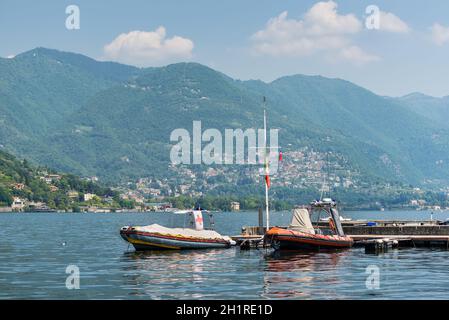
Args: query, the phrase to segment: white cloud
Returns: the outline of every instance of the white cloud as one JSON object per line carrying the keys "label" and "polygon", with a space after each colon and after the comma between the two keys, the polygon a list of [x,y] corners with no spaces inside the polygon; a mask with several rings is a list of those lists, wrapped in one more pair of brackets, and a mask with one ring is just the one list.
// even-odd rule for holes
{"label": "white cloud", "polygon": [[388,12],[385,12],[381,11],[380,14],[379,26],[381,31],[391,32],[396,33],[408,33],[410,30],[409,26],[402,20],[397,16],[392,13]]}
{"label": "white cloud", "polygon": [[310,32],[316,34],[337,34],[356,33],[360,31],[362,25],[358,19],[353,14],[343,15],[339,15],[337,12],[337,4],[333,1],[329,1],[327,2],[318,2],[306,13],[304,21]]}
{"label": "white cloud", "polygon": [[[337,12],[338,5],[333,1],[326,2],[318,2],[305,13],[303,18],[299,20],[288,18],[288,12],[284,11],[278,16],[270,19],[267,23],[264,29],[257,32],[252,36],[253,48],[257,54],[263,54],[275,56],[304,56],[322,52],[336,58],[348,60],[358,65],[379,60],[379,57],[367,53],[357,46],[352,43],[352,36],[361,32],[362,28],[362,23],[355,15],[351,14],[342,15]],[[390,16],[388,16],[390,30],[393,24]]]}
{"label": "white cloud", "polygon": [[449,27],[446,27],[438,23],[435,23],[431,28],[432,39],[434,43],[440,46],[444,45],[445,43],[449,43]]}
{"label": "white cloud", "polygon": [[166,38],[166,30],[162,25],[154,31],[133,31],[121,34],[110,43],[104,47],[104,58],[115,61],[133,65],[146,66],[153,66],[171,62],[182,59],[187,59],[191,58],[194,45],[192,40],[178,36],[174,36],[171,38]]}
{"label": "white cloud", "polygon": [[379,61],[380,59],[378,56],[372,55],[365,52],[360,48],[357,46],[350,46],[350,47],[342,49],[340,54],[342,58],[352,61],[356,64],[358,64],[358,65],[376,61]]}
{"label": "white cloud", "polygon": [[10,59],[16,58],[15,57],[15,55],[9,55],[5,58]]}
{"label": "white cloud", "polygon": [[273,55],[290,55],[294,56],[311,54],[317,51],[322,50],[341,48],[347,45],[349,41],[346,35],[358,33],[362,27],[361,23],[353,14],[343,15],[337,14],[337,4],[331,0],[327,2],[320,2],[316,4],[307,12],[302,20],[289,19],[287,11],[282,12],[280,15],[269,20],[264,29],[257,32],[252,36],[255,51],[259,53]]}

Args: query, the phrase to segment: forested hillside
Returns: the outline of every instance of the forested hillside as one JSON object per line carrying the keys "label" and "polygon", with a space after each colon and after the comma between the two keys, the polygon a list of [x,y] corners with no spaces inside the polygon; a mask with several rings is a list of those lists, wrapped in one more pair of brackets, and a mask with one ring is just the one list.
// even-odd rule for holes
{"label": "forested hillside", "polygon": [[[305,147],[324,153],[332,152],[344,157],[345,170],[359,173],[368,181],[381,180],[423,185],[430,187],[449,185],[449,127],[407,104],[408,99],[399,100],[382,97],[344,80],[299,75],[284,77],[270,83],[259,81],[238,81],[207,67],[196,63],[181,63],[159,68],[140,69],[115,63],[99,62],[81,55],[40,48],[19,55],[13,59],[0,59],[0,143],[4,149],[42,165],[84,176],[97,175],[108,181],[125,181],[142,177],[164,177],[174,174],[169,170],[170,132],[178,127],[191,131],[193,120],[202,120],[203,128],[232,129],[262,128],[262,96],[266,96],[270,128],[280,128],[279,140],[284,150],[293,152]],[[194,167],[198,171],[205,171],[204,167]]]}
{"label": "forested hillside", "polygon": [[26,201],[38,203],[43,203],[53,209],[68,210],[76,210],[79,205],[84,201],[84,194],[94,194],[99,197],[110,197],[116,201],[116,205],[120,204],[119,194],[94,182],[79,178],[70,174],[61,174],[44,167],[35,167],[25,160],[20,160],[10,154],[0,151],[0,206],[11,206],[14,198],[19,198]]}

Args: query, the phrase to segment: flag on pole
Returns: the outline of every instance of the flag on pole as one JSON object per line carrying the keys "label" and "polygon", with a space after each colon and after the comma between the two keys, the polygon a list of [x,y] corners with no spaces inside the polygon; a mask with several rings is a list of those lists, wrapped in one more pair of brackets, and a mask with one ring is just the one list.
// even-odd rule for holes
{"label": "flag on pole", "polygon": [[265,175],[265,181],[268,189],[269,187],[270,189],[271,183],[269,175]]}
{"label": "flag on pole", "polygon": [[268,163],[265,163],[264,167],[265,175],[265,182],[268,189],[270,188],[271,184],[269,173],[269,167]]}

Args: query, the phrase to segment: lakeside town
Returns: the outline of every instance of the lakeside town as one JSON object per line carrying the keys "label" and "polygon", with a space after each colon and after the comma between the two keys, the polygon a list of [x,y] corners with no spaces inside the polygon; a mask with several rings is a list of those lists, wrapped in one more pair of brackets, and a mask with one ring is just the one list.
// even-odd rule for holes
{"label": "lakeside town", "polygon": [[[120,212],[173,212],[184,209],[191,209],[196,202],[207,202],[210,207],[204,209],[228,211],[253,210],[260,206],[258,194],[229,194],[226,186],[239,185],[250,190],[258,190],[254,186],[263,185],[263,178],[256,168],[232,166],[218,166],[195,170],[191,167],[170,165],[171,176],[164,178],[146,177],[126,182],[108,189],[100,188],[87,188],[85,192],[68,187],[64,175],[41,170],[37,174],[39,180],[51,194],[61,194],[66,199],[64,206],[58,205],[53,199],[37,201],[26,196],[26,184],[17,182],[10,184],[12,188],[12,202],[8,205],[0,206],[0,212],[93,212],[97,213]],[[417,187],[369,181],[356,170],[350,167],[347,160],[340,154],[319,152],[310,148],[305,147],[299,150],[284,152],[283,161],[279,163],[279,170],[272,178],[274,194],[288,189],[292,192],[300,193],[308,190],[317,195],[322,193],[338,195],[344,192],[363,194],[398,194],[398,200],[390,203],[383,203],[379,200],[364,204],[369,207],[358,207],[350,203],[346,205],[346,209],[377,209],[448,210],[449,189],[440,189],[438,193],[430,193]],[[100,178],[93,176],[80,179],[85,183],[94,186],[102,182]],[[290,208],[295,200],[289,199],[273,209],[284,210]],[[218,206],[213,200],[218,198],[223,198]],[[249,197],[253,201],[246,201]],[[225,192],[220,194],[217,190]]]}

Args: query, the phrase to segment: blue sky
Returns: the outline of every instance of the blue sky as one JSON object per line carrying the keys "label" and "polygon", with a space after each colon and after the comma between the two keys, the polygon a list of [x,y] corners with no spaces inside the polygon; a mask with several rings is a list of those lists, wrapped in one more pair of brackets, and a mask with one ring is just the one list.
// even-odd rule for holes
{"label": "blue sky", "polygon": [[[45,47],[85,54],[96,59],[111,60],[142,66],[155,66],[182,61],[196,61],[212,67],[235,78],[271,81],[281,76],[300,73],[346,79],[382,95],[398,96],[417,91],[436,96],[449,95],[449,2],[445,0],[432,0],[431,5],[418,1],[395,0],[379,1],[350,0],[330,2],[307,1],[243,0],[211,1],[202,0],[126,1],[69,1],[53,0],[44,1],[0,0],[0,56],[7,57],[38,47]],[[365,27],[366,7],[373,4],[382,11],[379,30],[369,30]],[[80,30],[68,30],[65,25],[67,5],[77,5],[80,10]]]}

